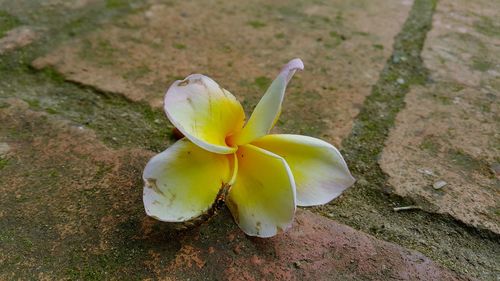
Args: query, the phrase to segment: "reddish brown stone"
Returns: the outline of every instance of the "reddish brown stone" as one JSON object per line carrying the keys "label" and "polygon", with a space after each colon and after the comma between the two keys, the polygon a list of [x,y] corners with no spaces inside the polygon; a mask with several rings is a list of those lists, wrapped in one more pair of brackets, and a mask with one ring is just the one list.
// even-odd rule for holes
{"label": "reddish brown stone", "polygon": [[[457,219],[473,226],[487,229],[500,234],[500,191],[497,178],[492,168],[498,161],[500,153],[499,137],[500,95],[500,42],[498,30],[500,15],[500,10],[490,1],[443,0],[438,2],[437,11],[433,18],[433,28],[428,34],[422,55],[425,65],[429,68],[432,82],[422,86],[414,87],[406,97],[406,107],[397,115],[395,127],[390,134],[380,162],[382,168],[389,176],[389,181],[397,194],[413,199],[419,206],[428,211],[451,215]],[[440,188],[433,187],[440,181]]]}
{"label": "reddish brown stone", "polygon": [[[186,261],[181,264],[175,263],[175,271],[185,278],[199,279],[206,278],[220,280],[468,280],[440,267],[423,255],[383,241],[307,211],[298,210],[293,228],[270,239],[263,239],[247,237],[240,231],[222,220],[230,221],[230,215],[224,212],[210,224],[193,231],[194,237],[186,237],[182,242],[184,248],[186,244],[198,249],[205,264],[199,271],[189,270],[192,261]],[[218,237],[211,234],[215,227],[221,227],[221,223],[224,229],[218,230],[222,235]],[[228,248],[239,248],[239,252],[228,252]],[[216,250],[210,254],[206,253],[208,248]],[[169,276],[165,271],[159,276]],[[236,237],[231,241],[227,238]]]}
{"label": "reddish brown stone", "polygon": [[148,8],[106,25],[94,32],[64,44],[52,52],[35,60],[32,64],[37,68],[54,67],[68,79],[104,90],[122,94],[134,101],[142,100],[157,108],[161,106],[166,88],[176,79],[180,79],[192,73],[202,73],[213,78],[232,93],[247,106],[255,105],[283,64],[295,57],[303,58],[306,70],[295,77],[290,86],[283,110],[283,116],[277,128],[294,129],[293,133],[311,132],[337,144],[350,132],[352,121],[359,111],[359,107],[370,91],[391,52],[393,40],[407,16],[412,1],[393,0],[376,2],[369,0],[354,2],[337,0],[326,3],[306,1],[208,1],[202,5],[195,1],[185,1],[166,3],[155,3]]}
{"label": "reddish brown stone", "polygon": [[0,55],[17,48],[23,47],[30,44],[37,38],[37,34],[30,27],[22,26],[23,27],[18,27],[9,31],[4,37],[0,38]]}
{"label": "reddish brown stone", "polygon": [[233,221],[228,211],[224,209],[210,221],[189,230],[178,230],[176,225],[156,221],[145,215],[142,203],[142,169],[152,153],[143,150],[111,149],[99,142],[90,130],[77,128],[48,115],[28,110],[25,102],[13,100],[8,107],[0,109],[0,143],[7,143],[10,148],[3,157],[7,157],[7,164],[0,169],[0,263],[0,279],[30,279],[34,278],[63,279],[235,280],[464,280],[420,254],[380,240],[307,211],[298,210],[293,228],[270,239],[246,237]]}

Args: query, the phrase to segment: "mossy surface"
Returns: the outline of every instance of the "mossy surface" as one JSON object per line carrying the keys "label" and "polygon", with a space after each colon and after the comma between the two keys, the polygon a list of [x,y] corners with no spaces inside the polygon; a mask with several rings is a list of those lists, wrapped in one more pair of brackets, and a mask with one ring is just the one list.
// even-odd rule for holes
{"label": "mossy surface", "polygon": [[[451,269],[486,280],[495,274],[495,261],[500,254],[498,248],[499,238],[491,233],[468,227],[447,216],[432,214],[417,210],[408,212],[394,212],[392,207],[411,205],[415,203],[391,194],[386,177],[377,162],[397,113],[404,107],[404,98],[411,86],[427,84],[427,70],[423,67],[420,55],[426,34],[430,28],[436,0],[416,0],[405,25],[396,39],[393,53],[372,92],[363,104],[350,136],[344,141],[342,151],[358,182],[339,199],[326,206],[312,209],[317,212],[380,238],[421,252]],[[131,102],[120,95],[73,83],[50,68],[38,71],[29,67],[31,61],[60,43],[94,29],[104,22],[117,19],[121,15],[140,10],[139,1],[127,1],[113,0],[100,2],[87,8],[63,15],[61,11],[39,9],[37,18],[44,17],[47,30],[42,39],[33,45],[0,57],[0,108],[8,108],[7,98],[20,98],[27,102],[31,110],[50,113],[50,118],[68,120],[74,125],[92,129],[105,144],[114,148],[141,148],[157,152],[164,150],[171,142],[171,126],[161,110],[152,108],[144,103]],[[0,266],[0,272],[7,270],[35,251],[41,265],[62,265],[66,270],[62,277],[72,279],[99,280],[110,278],[112,274],[119,274],[130,279],[143,277],[149,273],[142,262],[151,249],[164,254],[177,247],[179,243],[164,243],[174,239],[176,234],[165,225],[156,224],[152,232],[154,244],[148,244],[136,237],[144,214],[138,193],[134,195],[133,202],[126,210],[110,210],[106,204],[119,202],[107,188],[105,196],[93,188],[74,195],[83,204],[91,202],[99,206],[84,224],[90,235],[64,241],[65,249],[50,256],[42,255],[50,251],[46,240],[58,241],[57,233],[49,227],[56,219],[49,214],[32,220],[21,213],[10,213],[0,219],[0,240],[2,249],[13,253],[12,258]],[[93,244],[98,237],[91,229],[97,226],[104,215],[119,216],[124,214],[129,216],[109,237],[112,247],[100,253],[90,253],[82,250],[85,246]],[[311,113],[307,120],[299,120],[290,115],[283,119],[281,126],[294,132],[318,136],[324,127],[318,113]],[[57,186],[62,179],[60,168],[48,166],[28,176],[40,191],[47,186]],[[371,36],[363,31],[346,35],[325,31],[332,47],[342,43],[344,36]],[[344,15],[340,12],[332,17],[309,19],[308,24],[313,25],[319,22],[330,22],[333,28],[343,22]],[[270,82],[269,78],[258,77],[245,82],[249,88],[260,91],[265,90]],[[114,166],[103,163],[94,163],[97,169],[91,182],[99,182]],[[306,104],[316,97],[315,92],[304,95],[289,94],[288,99],[294,104]],[[136,177],[131,186],[138,189],[141,185],[140,172],[141,166],[130,159],[128,168]],[[19,204],[36,200],[9,194],[7,209],[19,208]],[[0,170],[4,175],[11,172],[16,162],[10,159],[0,161]],[[29,24],[37,24],[36,18],[18,8],[16,16]],[[29,137],[30,130],[12,130],[9,137],[20,140]],[[492,32],[488,20],[476,24],[483,34]],[[421,144],[425,150],[432,152],[440,149],[430,140]],[[253,29],[268,28],[266,23],[256,20],[248,23]],[[130,77],[139,77],[150,70],[146,67],[129,73]],[[458,165],[471,160],[465,156],[453,153]],[[113,56],[113,49],[105,43],[97,47]],[[284,39],[284,33],[277,33],[275,38]],[[486,65],[476,64],[477,69],[487,69]],[[249,100],[247,105],[255,105],[258,100]],[[298,11],[284,10],[280,13],[295,13]],[[473,261],[467,256],[471,253],[475,254]],[[372,45],[376,49],[382,49],[380,45]],[[398,83],[398,79],[403,79],[406,83]]]}
{"label": "mossy surface", "polygon": [[483,34],[491,37],[495,37],[499,38],[500,36],[500,24],[496,21],[490,17],[482,16],[481,18],[474,23],[474,28],[479,32]]}
{"label": "mossy surface", "polygon": [[20,20],[17,18],[4,11],[0,10],[0,38],[2,38],[8,31],[21,24]]}
{"label": "mossy surface", "polygon": [[[351,135],[343,143],[342,152],[358,182],[347,191],[343,197],[326,206],[316,207],[316,211],[380,238],[421,252],[455,271],[487,279],[492,278],[495,265],[486,257],[493,258],[500,253],[493,248],[498,247],[499,237],[488,231],[481,231],[464,225],[447,216],[432,214],[419,210],[404,212],[395,212],[392,207],[425,204],[425,202],[414,202],[393,194],[387,182],[387,178],[378,164],[378,160],[384,147],[389,131],[393,126],[397,114],[404,106],[404,98],[412,86],[427,84],[428,71],[424,67],[420,56],[427,33],[431,27],[433,14],[436,4],[436,0],[416,0],[408,18],[402,30],[396,38],[393,52],[379,78],[378,82],[373,86],[371,95],[366,99],[358,116],[355,121]],[[481,252],[480,262],[462,263],[457,257],[467,255],[468,251]],[[440,149],[430,139],[421,144],[424,149],[433,152]],[[461,156],[456,156],[458,163],[468,160]],[[461,233],[457,235],[449,233]]]}

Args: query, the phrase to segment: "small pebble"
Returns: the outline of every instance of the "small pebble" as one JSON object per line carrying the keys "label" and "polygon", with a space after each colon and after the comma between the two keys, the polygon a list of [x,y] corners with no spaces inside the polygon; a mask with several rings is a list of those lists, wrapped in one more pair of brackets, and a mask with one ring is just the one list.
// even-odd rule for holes
{"label": "small pebble", "polygon": [[423,174],[431,176],[434,176],[434,174],[432,170],[426,169],[417,169],[417,171]]}
{"label": "small pebble", "polygon": [[440,181],[436,181],[433,185],[433,188],[437,190],[442,188],[447,185],[447,182],[442,180],[438,180]]}
{"label": "small pebble", "polygon": [[405,80],[402,78],[398,78],[397,81],[397,83],[401,85],[405,83]]}

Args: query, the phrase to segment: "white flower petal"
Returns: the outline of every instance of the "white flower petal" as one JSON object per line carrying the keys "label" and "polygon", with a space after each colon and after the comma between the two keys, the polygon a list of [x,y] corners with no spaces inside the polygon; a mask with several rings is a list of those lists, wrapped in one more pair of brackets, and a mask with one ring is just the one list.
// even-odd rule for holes
{"label": "white flower petal", "polygon": [[242,131],[236,134],[232,137],[232,141],[237,144],[245,144],[265,135],[269,132],[276,122],[281,111],[281,106],[284,96],[287,84],[297,70],[302,70],[304,67],[303,62],[299,59],[294,59],[285,65],[277,77],[272,83],[255,108],[251,116]]}
{"label": "white flower petal", "polygon": [[318,139],[306,136],[296,135],[268,135],[254,141],[252,144],[259,147],[272,152],[284,158],[290,167],[295,180],[297,193],[297,204],[300,206],[308,206],[325,204],[337,197],[347,188],[355,182],[341,154],[335,147],[328,143]]}
{"label": "white flower petal", "polygon": [[168,90],[165,96],[164,103],[164,109],[169,119],[177,129],[178,129],[190,140],[197,145],[211,152],[225,154],[233,153],[236,149],[227,145],[226,138],[234,132],[241,130],[245,120],[245,115],[242,106],[231,93],[221,87],[209,77],[199,74],[194,74],[181,81],[176,81]]}
{"label": "white flower petal", "polygon": [[231,174],[228,156],[212,153],[202,149],[185,138],[180,140],[163,152],[153,157],[147,164],[143,173],[143,178],[145,183],[143,197],[146,214],[162,221],[173,222],[185,221],[201,215],[210,208],[223,184],[229,181]]}
{"label": "white flower petal", "polygon": [[292,223],[295,210],[295,189],[293,177],[286,163],[281,157],[269,152],[251,145],[243,145],[237,150],[238,162],[238,171],[235,183],[229,191],[226,202],[240,228],[247,234],[252,236],[265,237],[274,236],[278,231],[287,229]]}

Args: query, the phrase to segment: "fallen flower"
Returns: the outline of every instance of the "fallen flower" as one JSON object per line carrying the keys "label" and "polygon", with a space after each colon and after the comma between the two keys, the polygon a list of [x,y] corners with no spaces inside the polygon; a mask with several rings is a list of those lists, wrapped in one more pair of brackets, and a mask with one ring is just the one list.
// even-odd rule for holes
{"label": "fallen flower", "polygon": [[185,137],[161,153],[153,157],[146,166],[143,175],[145,183],[143,198],[146,212],[151,217],[168,222],[188,221],[205,213],[213,204],[222,189],[226,194],[225,201],[239,227],[248,235],[262,237],[272,237],[280,230],[285,230],[290,227],[297,206],[310,206],[324,204],[337,197],[355,181],[339,151],[327,142],[307,136],[283,134],[267,135],[278,119],[287,84],[297,70],[304,69],[301,59],[294,59],[285,65],[257,105],[247,122],[242,106],[231,93],[221,87],[209,77],[199,74],[194,74],[181,81],[174,82],[165,95],[164,108],[168,118]]}

